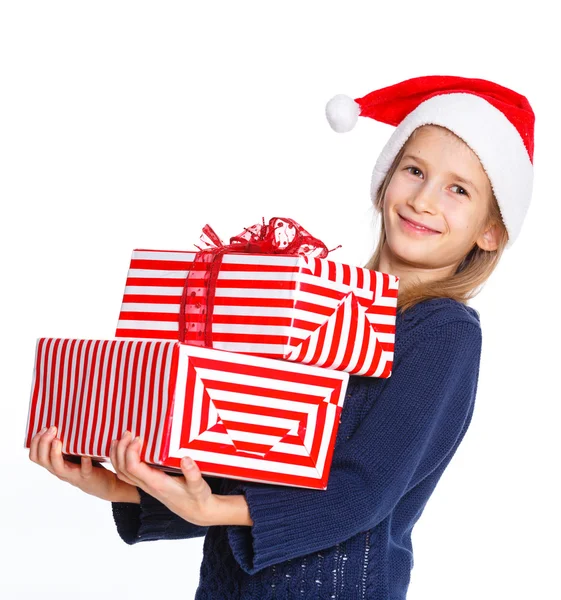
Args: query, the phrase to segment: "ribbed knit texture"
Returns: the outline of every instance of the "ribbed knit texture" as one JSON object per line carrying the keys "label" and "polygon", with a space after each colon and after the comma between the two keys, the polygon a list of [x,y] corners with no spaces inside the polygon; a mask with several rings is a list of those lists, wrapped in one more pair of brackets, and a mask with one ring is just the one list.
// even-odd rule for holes
{"label": "ribbed knit texture", "polygon": [[477,388],[482,340],[479,316],[475,310],[450,299],[434,299],[423,302],[397,316],[394,366],[390,379],[351,377],[340,423],[327,490],[313,490],[207,477],[216,494],[245,494],[254,526],[196,527],[180,518],[140,489],[141,504],[113,503],[113,514],[120,536],[128,544],[159,539],[177,539],[206,535],[196,600],[278,600],[282,599],[405,600],[413,566],[411,531],[470,425]]}

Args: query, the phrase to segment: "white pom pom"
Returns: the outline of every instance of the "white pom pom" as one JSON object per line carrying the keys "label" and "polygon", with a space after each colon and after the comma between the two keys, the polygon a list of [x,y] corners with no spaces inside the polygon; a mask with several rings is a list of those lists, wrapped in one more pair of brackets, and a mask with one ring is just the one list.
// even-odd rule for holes
{"label": "white pom pom", "polygon": [[344,94],[340,94],[333,97],[326,105],[326,116],[332,129],[339,133],[343,133],[352,130],[356,123],[360,112],[360,106],[350,97]]}

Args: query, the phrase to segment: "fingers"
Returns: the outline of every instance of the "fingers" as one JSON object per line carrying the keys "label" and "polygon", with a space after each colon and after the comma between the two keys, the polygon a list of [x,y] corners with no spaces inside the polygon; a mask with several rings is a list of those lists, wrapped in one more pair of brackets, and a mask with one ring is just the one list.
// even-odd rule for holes
{"label": "fingers", "polygon": [[34,435],[31,441],[30,446],[30,458],[34,463],[39,463],[39,444],[43,438],[44,434],[47,432],[48,428],[44,428]]}
{"label": "fingers", "polygon": [[127,447],[131,440],[131,434],[129,431],[125,431],[122,436],[121,440],[116,443],[116,454],[117,464],[116,468],[125,475],[126,464],[125,460],[126,452]]}
{"label": "fingers", "polygon": [[61,449],[62,445],[61,441],[55,438],[51,443],[49,456],[50,460],[51,470],[57,476],[62,478],[65,472],[66,468],[65,462],[63,458]]}
{"label": "fingers", "polygon": [[33,436],[30,445],[30,454],[29,456],[31,461],[36,463],[38,462],[37,453],[38,444],[43,434],[46,430],[46,427]]}
{"label": "fingers", "polygon": [[111,451],[111,459],[117,475],[120,480],[135,486],[140,487],[151,493],[158,493],[168,482],[169,477],[163,473],[149,466],[140,459],[140,455],[142,447],[142,439],[135,438],[133,441],[131,432],[126,431],[121,440],[113,440]]}
{"label": "fingers", "polygon": [[30,459],[46,469],[52,474],[63,480],[68,481],[72,471],[79,469],[79,466],[71,464],[64,460],[62,453],[62,443],[60,439],[56,438],[57,428],[54,426],[49,429],[45,428],[36,434],[33,438],[30,445]]}
{"label": "fingers", "polygon": [[110,458],[117,475],[119,479],[132,485],[137,485],[138,482],[131,478],[130,474],[127,469],[127,452],[128,448],[131,444],[131,434],[129,431],[125,431],[121,439],[122,440],[113,440],[111,443],[110,454]]}
{"label": "fingers", "polygon": [[49,429],[45,428],[36,434],[33,438],[30,444],[30,459],[34,462],[42,466],[47,469],[52,473],[54,473],[50,458],[51,452],[51,444],[56,434],[56,427],[52,427]]}
{"label": "fingers", "polygon": [[91,457],[86,456],[82,456],[81,458],[80,473],[83,478],[89,477],[92,473],[93,468],[92,461]]}

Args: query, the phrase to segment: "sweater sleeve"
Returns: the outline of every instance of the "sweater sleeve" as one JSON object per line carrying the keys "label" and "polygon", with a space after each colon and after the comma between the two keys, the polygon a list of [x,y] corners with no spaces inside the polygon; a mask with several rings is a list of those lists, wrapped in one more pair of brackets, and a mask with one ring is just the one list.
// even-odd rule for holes
{"label": "sweater sleeve", "polygon": [[436,328],[426,337],[407,350],[376,400],[350,439],[335,446],[327,490],[313,490],[240,481],[230,493],[245,493],[253,526],[228,526],[228,538],[233,553],[242,570],[252,574],[274,564],[334,546],[360,532],[373,528],[390,514],[402,496],[450,458],[452,451],[473,408],[477,386],[481,349],[481,328],[472,322],[458,321],[444,324]]}
{"label": "sweater sleeve", "polygon": [[[112,512],[118,533],[122,540],[130,545],[145,541],[183,539],[204,536],[208,528],[192,524],[179,516],[162,503],[137,486],[140,497],[140,504],[121,502],[112,502]],[[219,494],[222,478],[204,477],[214,493]]]}

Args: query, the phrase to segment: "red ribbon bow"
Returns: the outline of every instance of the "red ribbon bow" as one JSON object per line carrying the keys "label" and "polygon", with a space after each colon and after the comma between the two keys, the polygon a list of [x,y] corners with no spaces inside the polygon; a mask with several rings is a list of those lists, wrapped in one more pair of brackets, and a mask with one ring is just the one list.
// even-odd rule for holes
{"label": "red ribbon bow", "polygon": [[203,248],[196,246],[199,250],[194,259],[193,266],[186,278],[181,300],[179,319],[179,340],[194,345],[212,347],[212,318],[214,307],[215,286],[224,253],[232,252],[266,254],[303,255],[324,258],[331,252],[322,241],[314,237],[293,219],[274,217],[268,223],[256,224],[230,239],[230,244],[224,244],[208,223],[204,228],[201,237]]}
{"label": "red ribbon bow", "polygon": [[212,228],[207,224],[203,229],[201,240],[208,248],[220,248],[226,251],[253,253],[299,255],[309,255],[324,259],[330,252],[322,241],[314,237],[293,219],[273,217],[266,225],[264,219],[262,224],[257,224],[243,230],[244,231],[230,239],[230,244],[226,245],[222,242]]}

